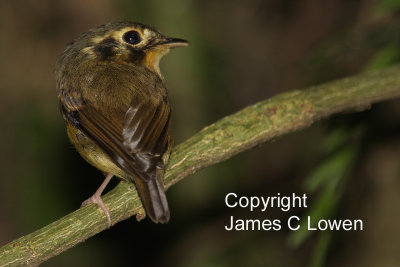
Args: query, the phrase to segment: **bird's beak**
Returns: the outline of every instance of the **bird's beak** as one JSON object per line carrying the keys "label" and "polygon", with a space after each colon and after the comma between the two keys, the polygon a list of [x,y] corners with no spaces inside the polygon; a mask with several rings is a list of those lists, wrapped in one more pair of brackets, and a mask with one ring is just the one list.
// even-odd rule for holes
{"label": "bird's beak", "polygon": [[160,45],[168,48],[172,48],[188,46],[189,44],[189,42],[185,40],[177,38],[166,38],[157,45]]}

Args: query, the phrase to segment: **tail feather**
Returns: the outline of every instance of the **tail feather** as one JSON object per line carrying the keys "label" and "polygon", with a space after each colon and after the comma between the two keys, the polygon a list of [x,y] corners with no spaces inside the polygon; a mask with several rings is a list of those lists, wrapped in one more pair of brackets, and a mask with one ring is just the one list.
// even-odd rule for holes
{"label": "tail feather", "polygon": [[143,181],[143,179],[138,178],[134,178],[135,184],[141,198],[142,202],[147,214],[153,222],[158,223],[166,223],[169,221],[170,215],[167,199],[165,193],[163,184],[161,180],[156,178],[148,181]]}

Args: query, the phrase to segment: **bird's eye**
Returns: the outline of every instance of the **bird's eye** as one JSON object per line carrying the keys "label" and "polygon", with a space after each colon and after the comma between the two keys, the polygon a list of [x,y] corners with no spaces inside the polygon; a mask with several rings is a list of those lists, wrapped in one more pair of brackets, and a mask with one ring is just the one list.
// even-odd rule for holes
{"label": "bird's eye", "polygon": [[141,38],[138,32],[133,30],[125,33],[122,38],[123,38],[124,41],[132,45],[133,45],[137,44],[141,42]]}

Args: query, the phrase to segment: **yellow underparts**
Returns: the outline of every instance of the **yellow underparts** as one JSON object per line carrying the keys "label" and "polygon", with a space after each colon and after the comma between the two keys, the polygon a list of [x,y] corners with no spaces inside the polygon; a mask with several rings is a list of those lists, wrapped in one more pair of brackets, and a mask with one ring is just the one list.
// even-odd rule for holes
{"label": "yellow underparts", "polygon": [[81,131],[68,123],[67,126],[67,132],[70,140],[77,150],[86,161],[93,166],[105,173],[111,173],[121,178],[125,178],[129,176],[121,169],[106,155],[102,149],[98,146]]}
{"label": "yellow underparts", "polygon": [[161,71],[160,73],[159,63],[162,57],[169,52],[169,48],[163,48],[159,47],[161,48],[156,48],[152,50],[147,52],[145,57],[143,60],[143,64],[152,71],[156,73],[162,78]]}

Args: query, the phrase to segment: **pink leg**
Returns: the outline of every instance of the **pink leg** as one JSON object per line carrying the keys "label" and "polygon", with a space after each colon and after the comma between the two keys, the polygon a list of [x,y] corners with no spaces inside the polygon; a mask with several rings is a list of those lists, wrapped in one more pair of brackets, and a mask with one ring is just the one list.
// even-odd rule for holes
{"label": "pink leg", "polygon": [[101,195],[105,188],[112,178],[113,176],[113,174],[109,173],[104,180],[100,186],[94,194],[88,199],[83,202],[81,206],[84,206],[88,204],[93,203],[97,204],[103,211],[107,218],[109,228],[111,225],[111,220],[108,208],[106,206],[102,200]]}

